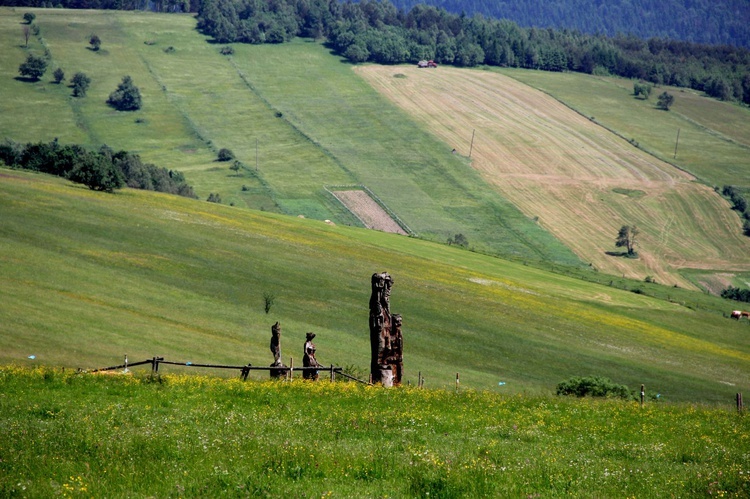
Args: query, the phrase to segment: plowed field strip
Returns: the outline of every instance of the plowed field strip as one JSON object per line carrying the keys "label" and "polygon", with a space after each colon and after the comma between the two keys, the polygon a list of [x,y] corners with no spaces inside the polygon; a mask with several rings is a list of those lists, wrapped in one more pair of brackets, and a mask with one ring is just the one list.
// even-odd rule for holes
{"label": "plowed field strip", "polygon": [[[514,80],[492,72],[441,68],[435,72],[403,67],[397,69],[407,78],[395,78],[392,67],[367,66],[356,68],[357,72],[441,139],[467,155],[473,130],[476,138],[471,153],[473,165],[501,194],[519,207],[527,216],[539,218],[539,222],[586,261],[606,272],[642,278],[649,274],[662,283],[693,287],[674,271],[681,267],[750,270],[750,241],[742,236],[739,219],[721,198],[709,188],[694,182],[692,176],[639,150],[548,96]],[[641,227],[639,259],[624,259],[606,254],[615,251],[614,240],[619,227],[627,224]],[[615,188],[645,191],[645,196],[635,198],[613,192]]]}
{"label": "plowed field strip", "polygon": [[359,190],[349,190],[347,191],[333,191],[334,196],[362,221],[367,228],[393,233],[406,235],[407,233],[389,216],[387,212],[370,197],[366,192]]}

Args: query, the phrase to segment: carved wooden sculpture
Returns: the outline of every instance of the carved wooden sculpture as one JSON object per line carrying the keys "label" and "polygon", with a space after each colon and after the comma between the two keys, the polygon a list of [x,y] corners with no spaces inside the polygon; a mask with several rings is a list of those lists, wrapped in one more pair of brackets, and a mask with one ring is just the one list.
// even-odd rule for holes
{"label": "carved wooden sculpture", "polygon": [[[400,384],[403,368],[403,342],[401,334],[401,319],[400,315],[391,316],[389,300],[391,288],[394,281],[387,272],[373,274],[371,280],[372,291],[370,301],[370,315],[369,320],[371,348],[371,375],[374,383],[384,383],[383,372],[390,368],[394,384]],[[394,324],[397,319],[398,325]]]}
{"label": "carved wooden sculpture", "polygon": [[[312,341],[315,336],[311,331],[306,334],[306,341],[304,346],[303,359],[303,367],[320,367],[320,365],[316,359],[315,355],[316,349]],[[318,380],[318,371],[310,369],[311,370],[304,370],[303,375],[304,379]]]}
{"label": "carved wooden sculpture", "polygon": [[270,344],[270,349],[274,357],[274,361],[270,367],[278,368],[269,370],[270,378],[278,378],[286,374],[286,368],[281,359],[281,348],[280,344],[281,338],[281,327],[279,322],[276,322],[272,327],[272,334]]}

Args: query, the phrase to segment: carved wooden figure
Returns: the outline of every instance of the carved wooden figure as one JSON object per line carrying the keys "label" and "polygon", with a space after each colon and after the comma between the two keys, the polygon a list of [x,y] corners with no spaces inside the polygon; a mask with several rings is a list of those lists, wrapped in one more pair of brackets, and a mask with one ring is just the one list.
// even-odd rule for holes
{"label": "carved wooden figure", "polygon": [[[313,338],[315,338],[315,334],[309,331],[306,335],[306,341],[304,346],[303,359],[303,367],[320,367],[320,365],[316,359],[315,354],[316,352],[316,348],[312,341]],[[318,370],[303,370],[303,378],[305,379],[318,380]]]}
{"label": "carved wooden figure", "polygon": [[[384,378],[384,372],[391,371],[394,384],[400,384],[403,370],[403,342],[400,329],[401,323],[401,315],[391,315],[389,302],[391,290],[394,282],[391,276],[386,272],[372,274],[371,282],[370,313],[369,319],[371,350],[371,375],[374,383],[383,383],[389,381]],[[398,326],[394,323],[398,319]]]}

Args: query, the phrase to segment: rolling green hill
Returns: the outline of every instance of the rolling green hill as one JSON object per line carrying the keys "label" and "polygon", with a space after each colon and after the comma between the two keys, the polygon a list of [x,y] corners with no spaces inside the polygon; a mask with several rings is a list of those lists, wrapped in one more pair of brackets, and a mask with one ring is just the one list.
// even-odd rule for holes
{"label": "rolling green hill", "polygon": [[[367,322],[370,274],[387,269],[396,278],[392,308],[403,315],[407,347],[407,380],[423,372],[429,386],[449,386],[459,371],[466,386],[488,390],[546,392],[569,375],[601,374],[634,387],[644,382],[669,400],[727,401],[750,382],[748,325],[724,317],[735,304],[699,293],[603,275],[587,270],[573,253],[488,186],[467,159],[384,98],[319,43],[301,40],[285,46],[237,46],[230,58],[195,32],[192,16],[36,9],[40,34],[24,47],[19,9],[0,10],[0,71],[0,105],[0,136],[17,141],[53,140],[134,151],[155,164],[184,172],[202,198],[217,192],[230,207],[128,190],[110,196],[40,175],[0,170],[0,256],[0,363],[33,363],[88,368],[117,363],[126,352],[132,360],[157,355],[188,361],[267,364],[269,327],[278,319],[284,327],[284,356],[298,356],[306,330],[317,332],[321,362],[362,367],[368,365]],[[358,222],[325,191],[328,186],[365,184],[424,240],[357,229]],[[141,90],[145,105],[139,112],[121,113],[106,106],[105,99],[127,73]],[[40,54],[47,50],[52,58],[48,75],[34,83],[16,77],[27,52]],[[57,67],[64,68],[68,82],[75,72],[84,71],[93,81],[86,98],[74,99],[68,86],[52,84],[50,74]],[[512,256],[515,263],[437,244],[461,232],[478,251]],[[237,174],[215,159],[219,148],[231,148],[244,166]],[[592,283],[525,265],[526,259],[585,276]],[[691,147],[693,165],[716,153],[712,148]],[[86,43],[91,32],[102,38],[101,51],[90,51]],[[717,114],[680,111],[694,121],[705,115],[718,124]],[[264,294],[276,297],[270,314],[263,313]],[[704,139],[720,127],[706,125],[695,133]],[[706,269],[696,271],[695,283],[704,283]]]}
{"label": "rolling green hill", "polygon": [[[421,237],[442,242],[460,232],[465,235],[472,246],[481,251],[580,266],[581,262],[572,252],[492,190],[470,168],[467,160],[451,153],[451,147],[438,141],[382,98],[321,45],[300,40],[286,47],[238,46],[234,57],[225,57],[194,30],[195,22],[192,16],[120,12],[36,10],[40,34],[27,49],[19,45],[21,12],[3,8],[0,12],[0,43],[11,48],[0,62],[0,92],[18,98],[1,104],[0,135],[17,141],[46,140],[76,141],[98,148],[103,142],[113,148],[139,152],[146,161],[184,172],[201,197],[218,192],[225,203],[354,225],[359,224],[326,190],[327,186],[364,184]],[[81,70],[93,80],[87,97],[73,99],[67,86],[50,83],[50,75],[35,83],[13,79],[27,52],[39,53],[48,48],[52,61],[49,72],[61,66],[69,77]],[[130,75],[143,94],[144,106],[139,112],[120,113],[104,104],[125,73]],[[230,148],[244,165],[239,175],[215,160],[219,148]],[[88,36],[97,31],[103,43],[98,53],[88,49]]]}
{"label": "rolling green hill", "polygon": [[[542,271],[535,268],[408,237],[247,210],[130,189],[111,195],[43,175],[0,169],[0,303],[0,364],[43,365],[88,368],[117,364],[127,353],[131,362],[161,355],[176,361],[269,365],[270,325],[282,322],[282,355],[299,359],[306,330],[317,333],[318,359],[325,364],[350,365],[365,369],[369,362],[368,325],[369,278],[373,272],[389,271],[395,278],[390,307],[404,318],[406,380],[414,383],[420,370],[431,387],[452,386],[457,371],[465,387],[513,393],[550,393],[558,382],[574,375],[602,374],[633,388],[642,383],[668,400],[719,401],[726,403],[750,384],[750,337],[747,323],[728,319],[729,303],[705,294],[635,282],[624,283],[638,293]],[[276,297],[269,314],[263,312],[266,293]],[[665,299],[651,298],[644,293],[661,293]]]}

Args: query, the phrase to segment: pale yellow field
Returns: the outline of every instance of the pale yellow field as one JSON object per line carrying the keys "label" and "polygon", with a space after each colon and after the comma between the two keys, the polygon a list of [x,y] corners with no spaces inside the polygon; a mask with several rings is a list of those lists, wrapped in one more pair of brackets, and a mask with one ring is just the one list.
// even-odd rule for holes
{"label": "pale yellow field", "polygon": [[[585,261],[604,272],[642,279],[649,276],[664,284],[693,287],[676,272],[681,268],[713,269],[726,271],[750,269],[750,239],[742,236],[740,218],[729,209],[729,204],[710,188],[696,182],[692,176],[652,157],[546,95],[514,80],[491,72],[440,67],[437,71],[409,67],[363,66],[354,70],[369,83],[463,155],[471,155],[472,163],[485,179],[529,217],[538,217],[539,223],[570,247]],[[613,244],[621,225],[636,225],[640,229],[638,259],[628,259],[607,254],[621,252]],[[636,191],[643,191],[639,197],[621,194],[612,189]]]}

